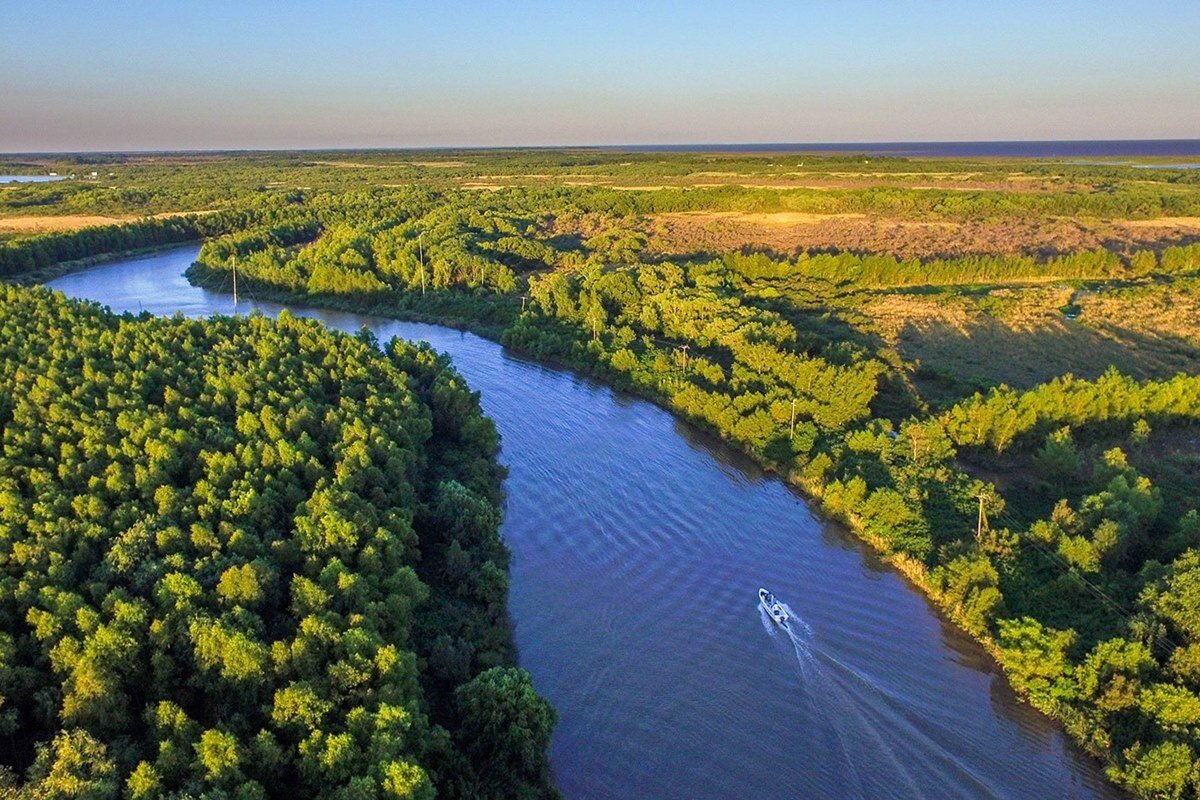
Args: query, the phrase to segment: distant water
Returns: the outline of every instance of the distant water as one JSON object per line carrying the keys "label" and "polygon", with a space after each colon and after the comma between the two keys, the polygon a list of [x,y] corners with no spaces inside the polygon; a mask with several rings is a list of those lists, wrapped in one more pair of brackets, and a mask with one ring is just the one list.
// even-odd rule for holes
{"label": "distant water", "polygon": [[[451,356],[499,427],[508,475],[504,538],[512,552],[510,605],[520,662],[560,713],[550,752],[556,781],[567,800],[894,799],[1112,800],[1124,796],[1105,782],[1099,765],[1068,742],[1060,728],[1017,699],[1002,674],[976,643],[935,615],[924,598],[853,539],[814,516],[801,498],[714,437],[705,436],[653,405],[574,374],[519,358],[490,340],[442,327],[313,309],[298,312],[348,332],[369,326],[383,342],[393,336],[428,341]],[[199,251],[193,246],[91,268],[51,281],[50,287],[123,310],[196,316],[235,311],[231,297],[193,287],[180,275]],[[756,593],[763,585],[789,605],[793,620],[781,628],[762,613]],[[237,310],[277,314],[281,306],[244,297]]]}
{"label": "distant water", "polygon": [[60,176],[28,175],[0,175],[0,184],[7,183],[33,183],[50,182],[64,180],[64,177]]}
{"label": "distant water", "polygon": [[680,144],[676,145],[637,145],[609,148],[637,152],[817,152],[862,153],[881,156],[914,157],[1003,157],[1026,158],[1084,158],[1194,156],[1200,157],[1200,139],[1178,139],[1174,140],[1109,140],[921,142],[807,143]]}

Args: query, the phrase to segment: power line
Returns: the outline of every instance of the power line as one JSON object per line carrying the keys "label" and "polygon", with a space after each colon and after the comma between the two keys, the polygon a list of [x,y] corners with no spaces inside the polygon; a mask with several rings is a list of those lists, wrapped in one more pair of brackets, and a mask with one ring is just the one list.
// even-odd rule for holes
{"label": "power line", "polygon": [[[1100,587],[1078,571],[1075,566],[1059,553],[1048,549],[1026,532],[1024,535],[1018,534],[1020,544],[1029,544],[1056,566],[1061,566],[1063,570],[1080,582],[1086,589],[1124,620],[1127,625],[1135,620],[1136,615],[1119,603]],[[1021,523],[1005,511],[997,515],[1008,526],[1019,530],[1023,527]],[[1174,649],[1179,649],[1180,645],[1171,638],[1164,628],[1161,640],[1167,643]],[[983,510],[981,501],[981,516]]]}

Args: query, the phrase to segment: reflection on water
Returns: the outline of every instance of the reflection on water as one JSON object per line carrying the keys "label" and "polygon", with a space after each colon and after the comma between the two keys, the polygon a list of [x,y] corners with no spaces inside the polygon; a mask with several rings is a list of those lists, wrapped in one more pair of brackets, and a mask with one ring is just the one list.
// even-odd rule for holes
{"label": "reflection on water", "polygon": [[[521,661],[560,713],[551,754],[557,780],[567,798],[803,798],[1116,797],[1095,764],[1070,747],[1054,725],[1018,702],[979,647],[937,617],[923,598],[846,533],[815,518],[800,497],[713,437],[696,431],[657,407],[573,374],[514,357],[489,340],[445,328],[335,312],[301,311],[343,331],[368,326],[380,337],[423,339],[450,353],[499,427],[509,474],[504,536],[513,553],[510,603]],[[195,289],[180,276],[197,251],[193,248],[99,267],[53,281],[54,287],[122,309],[193,315],[233,311],[231,298]],[[757,587],[765,585],[792,608],[796,620],[786,632],[763,618],[757,604]],[[258,304],[265,313],[278,313],[280,305]]]}
{"label": "reflection on water", "polygon": [[11,183],[30,183],[53,182],[66,179],[58,176],[28,175],[0,175],[0,184]]}

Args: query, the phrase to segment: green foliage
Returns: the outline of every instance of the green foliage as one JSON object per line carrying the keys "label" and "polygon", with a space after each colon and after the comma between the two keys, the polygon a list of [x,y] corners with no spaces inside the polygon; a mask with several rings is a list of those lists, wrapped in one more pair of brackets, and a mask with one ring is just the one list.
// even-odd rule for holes
{"label": "green foliage", "polygon": [[515,783],[529,787],[521,796],[538,797],[537,787],[542,784],[549,765],[546,754],[555,718],[554,712],[547,702],[538,696],[527,673],[516,669],[499,667],[482,673],[456,691],[456,702],[465,741],[463,747],[487,787],[479,797],[506,796],[507,788]]}
{"label": "green foliage", "polygon": [[[394,341],[382,353],[371,339],[331,333],[319,324],[290,317],[196,320],[120,317],[42,290],[0,289],[0,408],[5,445],[0,461],[0,718],[7,743],[0,764],[26,777],[20,797],[407,797],[507,797],[549,792],[543,759],[554,715],[525,681],[518,703],[537,711],[535,738],[521,745],[522,772],[507,782],[464,755],[513,745],[494,729],[461,725],[448,697],[489,667],[512,662],[506,615],[506,554],[499,538],[497,436],[459,376],[429,350]],[[422,666],[444,635],[472,654],[452,677]],[[471,565],[459,576],[441,571],[453,554]]]}
{"label": "green foliage", "polygon": [[1188,745],[1178,742],[1165,742],[1157,745],[1148,747],[1138,743],[1126,750],[1123,755],[1124,767],[1114,771],[1115,776],[1136,789],[1146,797],[1172,799],[1184,797],[1188,787],[1194,782],[1196,755]]}
{"label": "green foliage", "polygon": [[[868,188],[693,187],[697,173],[729,169],[782,181],[844,169],[857,157],[775,157],[519,152],[432,154],[426,163],[386,154],[248,155],[222,167],[223,182],[181,181],[182,168],[114,160],[115,180],[136,174],[142,190],[66,184],[4,190],[0,210],[147,213],[182,209],[215,213],[6,240],[0,247],[0,273],[12,275],[113,250],[207,237],[190,278],[217,289],[237,279],[257,295],[479,326],[520,351],[602,376],[705,426],[819,496],[824,508],[897,558],[970,633],[991,641],[1015,687],[1108,762],[1111,776],[1144,797],[1194,795],[1200,673],[1200,523],[1194,510],[1195,464],[1159,457],[1164,437],[1198,419],[1200,381],[1193,373],[1144,383],[1112,370],[1091,381],[1065,375],[1025,392],[907,362],[861,319],[864,304],[899,295],[970,296],[997,317],[1007,309],[1002,284],[1195,288],[1200,244],[1160,240],[1154,250],[1088,250],[1044,256],[1003,253],[919,259],[858,252],[666,254],[654,236],[655,214],[686,211],[798,212],[973,223],[1079,215],[1117,219],[1200,215],[1196,174],[1105,166],[1023,164],[1024,175],[1064,187],[1063,191],[916,189],[910,184],[928,165],[881,158]],[[11,382],[0,400],[7,452],[37,455],[0,471],[0,520],[25,538],[0,548],[5,603],[0,612],[0,731],[22,744],[4,763],[51,776],[58,736],[85,732],[113,773],[82,773],[69,753],[90,749],[87,740],[65,740],[60,775],[145,798],[183,790],[271,796],[299,786],[354,797],[542,795],[551,715],[512,664],[505,614],[507,556],[499,538],[497,435],[460,379],[432,350],[389,344],[385,366],[334,347],[293,319],[280,323],[292,340],[254,345],[230,322],[97,323],[85,338],[107,342],[106,324],[133,357],[125,373],[81,347],[79,363],[9,340]],[[912,376],[953,386],[947,406],[978,386],[987,390],[932,415],[912,386]],[[15,329],[16,341],[54,341],[62,325]],[[377,385],[398,425],[362,410]],[[234,347],[202,356],[208,324]],[[969,170],[1002,183],[1010,168],[976,163]],[[142,325],[170,330],[147,345],[132,332]],[[631,177],[662,190],[627,191]],[[273,357],[276,372],[244,371]],[[564,175],[600,185],[558,186]]]}
{"label": "green foliage", "polygon": [[[927,570],[927,583],[954,618],[974,635],[993,638],[1014,685],[1040,707],[1071,722],[1073,732],[1110,760],[1118,777],[1140,793],[1157,782],[1146,755],[1174,736],[1193,734],[1191,693],[1171,681],[1200,672],[1200,658],[1172,658],[1140,643],[1166,625],[1177,631],[1190,610],[1175,610],[1186,577],[1157,577],[1160,594],[1143,601],[1152,616],[1134,625],[1113,606],[1133,602],[1151,574],[1142,569],[1155,554],[1177,554],[1188,524],[1165,516],[1163,495],[1119,448],[1099,454],[1089,445],[1097,430],[1122,431],[1134,453],[1147,447],[1152,427],[1195,418],[1200,404],[1200,381],[1188,376],[1141,384],[1112,370],[1094,382],[1065,377],[1022,393],[1003,387],[967,400],[939,415],[895,424],[874,410],[894,367],[865,342],[818,333],[802,294],[820,284],[873,287],[1028,278],[1112,277],[1161,267],[1144,257],[1127,263],[1108,252],[1083,253],[1041,262],[1019,256],[907,262],[884,256],[804,254],[792,260],[736,253],[712,260],[646,261],[647,247],[617,224],[581,243],[584,250],[558,251],[539,217],[565,211],[532,192],[510,191],[475,200],[449,194],[441,208],[419,207],[380,227],[331,227],[320,241],[294,253],[280,247],[259,276],[294,296],[323,298],[344,291],[367,307],[381,295],[416,298],[421,286],[473,296],[516,291],[478,259],[516,270],[528,287],[524,311],[513,315],[502,336],[507,345],[602,376],[645,394],[729,439],[768,466],[807,482],[825,506],[883,548]],[[458,588],[435,598],[429,664],[440,706],[463,714],[461,689],[449,704],[450,688],[504,656],[484,635],[447,633],[459,624],[456,604],[468,600],[492,609],[504,590],[502,560],[487,545],[496,523],[475,487],[454,480],[440,482],[428,515],[436,537],[420,544],[435,553],[422,572]],[[977,496],[984,491],[990,514],[1004,513],[1004,498],[965,473],[956,461],[960,448],[979,460],[1024,455],[1037,471],[1039,496],[1056,498],[1041,519],[1007,520],[1014,531],[976,530]],[[596,195],[571,193],[570,201],[594,213]],[[468,758],[485,784],[489,780],[476,755]],[[344,284],[313,282],[321,274],[338,277]],[[247,275],[260,267],[250,256]]]}
{"label": "green foliage", "polygon": [[1149,418],[1195,419],[1200,413],[1200,377],[1181,375],[1170,380],[1139,382],[1111,370],[1095,382],[1065,376],[1021,394],[1003,386],[985,396],[979,395],[954,407],[939,419],[957,446],[989,447],[998,452],[1006,451],[1018,436],[1050,426],[1105,423],[1116,421],[1131,424]]}
{"label": "green foliage", "polygon": [[1075,482],[1082,467],[1082,459],[1073,438],[1069,426],[1047,435],[1044,443],[1034,456],[1033,463],[1044,479],[1055,487],[1062,487]]}
{"label": "green foliage", "polygon": [[999,588],[999,574],[990,560],[977,554],[964,554],[935,569],[931,576],[933,584],[942,594],[946,602],[970,632],[981,635],[989,632],[992,622],[1002,610],[1003,597]]}
{"label": "green foliage", "polygon": [[1200,550],[1189,550],[1172,563],[1163,578],[1148,589],[1144,600],[1151,608],[1190,641],[1200,642]]}
{"label": "green foliage", "polygon": [[861,507],[860,512],[866,532],[887,543],[895,549],[922,560],[927,557],[932,547],[932,542],[928,523],[918,511],[912,508],[897,491],[884,488],[871,493]]}
{"label": "green foliage", "polygon": [[1046,628],[1033,618],[1000,620],[998,641],[1007,673],[1016,688],[1025,693],[1040,707],[1051,710],[1061,703],[1075,699],[1077,692],[1071,673],[1068,651],[1074,640],[1073,633]]}

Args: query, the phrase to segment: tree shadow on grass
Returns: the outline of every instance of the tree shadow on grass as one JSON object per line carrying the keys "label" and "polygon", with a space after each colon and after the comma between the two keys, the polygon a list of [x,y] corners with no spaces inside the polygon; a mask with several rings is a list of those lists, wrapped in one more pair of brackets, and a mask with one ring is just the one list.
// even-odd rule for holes
{"label": "tree shadow on grass", "polygon": [[1165,379],[1181,372],[1192,374],[1200,373],[1200,346],[1176,335],[1105,324],[1094,326],[1067,319],[1048,321],[1037,328],[1018,330],[991,316],[980,316],[962,328],[939,320],[907,322],[898,337],[898,348],[906,361],[920,362],[914,379],[923,397],[935,407],[944,407],[985,388],[1005,384],[1017,389],[1026,389],[1068,373],[1093,380],[1112,367],[1137,379]]}

